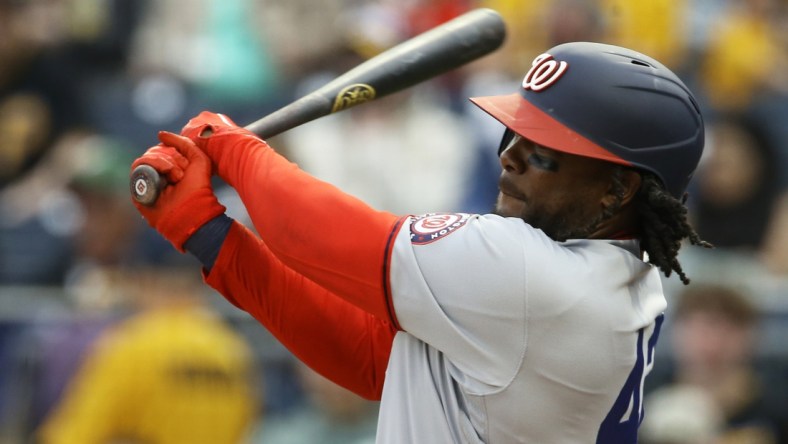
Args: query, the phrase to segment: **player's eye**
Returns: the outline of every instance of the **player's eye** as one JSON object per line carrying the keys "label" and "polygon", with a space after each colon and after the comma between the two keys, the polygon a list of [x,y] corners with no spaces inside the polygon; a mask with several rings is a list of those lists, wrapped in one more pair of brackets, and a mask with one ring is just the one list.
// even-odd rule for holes
{"label": "player's eye", "polygon": [[545,170],[554,172],[558,171],[558,164],[555,160],[535,152],[530,153],[527,159],[529,164],[537,168]]}

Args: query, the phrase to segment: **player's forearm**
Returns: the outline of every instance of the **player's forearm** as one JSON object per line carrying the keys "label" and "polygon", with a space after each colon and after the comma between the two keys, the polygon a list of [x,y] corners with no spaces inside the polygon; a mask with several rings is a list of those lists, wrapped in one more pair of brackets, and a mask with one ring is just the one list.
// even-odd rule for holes
{"label": "player's forearm", "polygon": [[393,320],[386,298],[385,267],[389,239],[397,227],[398,218],[390,213],[376,211],[357,199],[342,192],[335,187],[310,176],[288,161],[258,139],[236,133],[220,133],[212,136],[211,151],[219,153],[217,165],[220,176],[234,187],[243,201],[258,231],[270,249],[288,266],[368,312],[385,319]]}
{"label": "player's forearm", "polygon": [[285,266],[268,249],[264,243],[251,232],[235,222],[228,232],[212,270],[206,277],[206,282],[238,306],[252,315],[301,360],[329,379],[368,399],[379,399],[395,331],[390,324],[352,305]]}

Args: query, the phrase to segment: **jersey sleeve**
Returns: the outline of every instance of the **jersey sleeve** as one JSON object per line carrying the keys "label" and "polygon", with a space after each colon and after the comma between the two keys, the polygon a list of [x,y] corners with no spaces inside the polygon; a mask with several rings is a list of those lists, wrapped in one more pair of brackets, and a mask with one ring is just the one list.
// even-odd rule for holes
{"label": "jersey sleeve", "polygon": [[213,268],[205,278],[207,283],[227,298],[230,302],[249,313],[264,326],[286,347],[303,362],[325,377],[367,399],[379,399],[395,331],[391,323],[361,309],[286,266],[271,252],[263,241],[241,224],[234,221]]}
{"label": "jersey sleeve", "polygon": [[389,253],[389,240],[403,219],[389,213],[373,209],[358,199],[341,191],[332,185],[314,178],[277,153],[263,141],[247,131],[232,128],[223,132],[219,130],[208,138],[208,149],[219,154],[215,155],[218,174],[238,192],[260,236],[278,259],[296,272],[365,311],[395,324],[389,305],[385,278]]}
{"label": "jersey sleeve", "polygon": [[462,373],[481,384],[479,390],[493,390],[506,384],[514,377],[525,350],[528,318],[526,284],[527,274],[524,245],[528,243],[523,237],[522,221],[498,217],[461,214],[433,214],[409,219],[399,232],[394,244],[390,274],[392,303],[401,328],[441,351]]}

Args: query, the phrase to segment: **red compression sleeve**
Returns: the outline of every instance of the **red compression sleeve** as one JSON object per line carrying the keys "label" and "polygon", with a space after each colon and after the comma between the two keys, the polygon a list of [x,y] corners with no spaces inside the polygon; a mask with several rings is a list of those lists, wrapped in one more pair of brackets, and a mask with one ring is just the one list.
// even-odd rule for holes
{"label": "red compression sleeve", "polygon": [[207,151],[211,153],[220,176],[237,190],[258,231],[270,249],[289,267],[364,310],[396,324],[396,320],[388,299],[387,286],[387,269],[392,239],[403,219],[389,213],[374,210],[359,200],[342,192],[334,186],[311,177],[277,153],[261,140],[248,133],[219,130],[207,139]]}
{"label": "red compression sleeve", "polygon": [[288,268],[277,259],[260,239],[239,223],[234,222],[206,282],[238,307],[248,312],[262,324],[285,346],[301,360],[323,376],[367,399],[380,399],[395,330],[391,324],[347,302]]}

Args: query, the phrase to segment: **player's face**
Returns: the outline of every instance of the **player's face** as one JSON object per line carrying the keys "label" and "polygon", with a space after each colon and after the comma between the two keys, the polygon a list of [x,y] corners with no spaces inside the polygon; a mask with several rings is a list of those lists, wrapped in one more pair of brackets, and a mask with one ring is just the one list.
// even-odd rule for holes
{"label": "player's face", "polygon": [[499,192],[494,213],[506,217],[518,217],[536,228],[542,229],[547,235],[556,240],[588,237],[595,227],[591,226],[603,210],[602,200],[610,189],[610,179],[614,166],[606,162],[560,152],[543,147],[517,135],[500,156],[502,171],[499,181]]}

